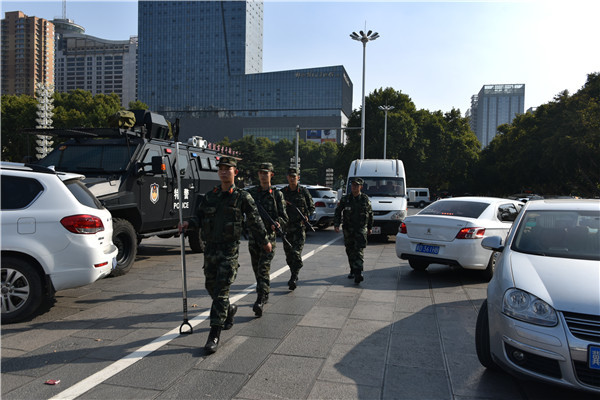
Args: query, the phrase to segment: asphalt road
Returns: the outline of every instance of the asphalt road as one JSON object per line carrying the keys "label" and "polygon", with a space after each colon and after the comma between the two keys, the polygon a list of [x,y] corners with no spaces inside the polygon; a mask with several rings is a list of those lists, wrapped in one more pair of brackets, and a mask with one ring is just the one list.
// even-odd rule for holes
{"label": "asphalt road", "polygon": [[[475,323],[479,307],[485,296],[486,285],[476,273],[433,264],[425,273],[413,272],[406,262],[396,257],[393,241],[370,243],[366,251],[365,281],[358,286],[346,277],[348,269],[341,235],[330,229],[309,234],[304,251],[305,261],[297,290],[290,292],[286,285],[289,275],[280,241],[272,266],[272,290],[263,318],[255,318],[251,308],[256,296],[246,241],[241,244],[239,273],[232,289],[232,300],[240,306],[233,329],[224,332],[218,352],[209,356],[202,350],[209,328],[207,319],[210,301],[203,287],[202,254],[186,253],[188,318],[194,333],[179,334],[183,319],[182,280],[179,239],[149,239],[142,241],[135,265],[126,276],[104,279],[86,287],[58,292],[54,304],[26,322],[1,326],[1,399],[233,399],[348,399],[592,399],[589,395],[529,381],[522,381],[502,372],[487,371],[478,363],[474,343]],[[44,384],[49,379],[61,380],[57,385]]]}

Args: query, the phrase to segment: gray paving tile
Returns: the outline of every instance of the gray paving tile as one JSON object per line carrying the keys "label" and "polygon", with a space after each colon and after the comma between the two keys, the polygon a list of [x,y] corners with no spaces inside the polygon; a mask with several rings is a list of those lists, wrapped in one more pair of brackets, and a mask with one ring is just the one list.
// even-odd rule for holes
{"label": "gray paving tile", "polygon": [[242,328],[239,332],[240,335],[268,338],[283,338],[296,326],[301,319],[301,316],[281,314],[269,313],[269,309],[265,307],[265,313],[259,318],[254,318],[250,323],[244,324]]}
{"label": "gray paving tile", "polygon": [[[272,354],[261,367],[250,379],[237,395],[241,398],[252,399],[297,399],[307,397],[319,371],[324,361],[325,360],[321,359]],[[292,375],[295,379],[289,379]]]}
{"label": "gray paving tile", "polygon": [[363,319],[378,320],[392,322],[394,318],[394,310],[395,304],[392,302],[361,301],[360,299],[350,314],[350,318],[357,319]]}
{"label": "gray paving tile", "polygon": [[350,313],[351,310],[346,308],[330,307],[323,307],[315,306],[305,315],[299,323],[299,325],[329,328],[341,328],[344,324],[346,319]]}
{"label": "gray paving tile", "polygon": [[436,319],[434,314],[429,312],[410,313],[400,312],[396,312],[394,315],[394,322],[391,329],[395,332],[403,334],[417,334],[425,336],[439,336],[439,330]]}
{"label": "gray paving tile", "polygon": [[391,334],[388,364],[411,367],[416,367],[428,369],[438,369],[443,371],[445,368],[442,347],[438,336],[426,336],[418,334],[414,335],[401,333],[395,331]]}
{"label": "gray paving tile", "polygon": [[[1,397],[4,399],[13,399],[22,398],[18,390],[15,390],[16,389],[22,387],[35,380],[36,378],[17,374],[1,373],[1,382],[0,386],[1,390]],[[15,393],[11,393],[14,389]]]}
{"label": "gray paving tile", "polygon": [[433,303],[432,300],[429,296],[425,297],[415,297],[403,295],[400,295],[396,297],[395,311],[400,312],[417,313],[415,312],[424,313],[433,313],[435,308],[431,307]]}
{"label": "gray paving tile", "polygon": [[320,307],[330,307],[349,308],[353,308],[356,302],[360,295],[360,293],[356,291],[341,292],[329,290],[330,291],[325,292],[316,305]]}
{"label": "gray paving tile", "polygon": [[313,297],[308,297],[296,296],[295,291],[286,293],[286,294],[273,299],[272,300],[270,295],[268,313],[299,315],[303,315],[310,311],[317,301],[317,298]]}
{"label": "gray paving tile", "polygon": [[116,386],[103,383],[97,386],[88,392],[79,397],[78,400],[95,400],[118,399],[126,399],[130,400],[141,399],[153,399],[161,393],[160,391],[134,387],[128,387]]}
{"label": "gray paving tile", "polygon": [[199,360],[194,368],[207,370],[211,370],[236,373],[237,374],[250,374],[256,371],[270,353],[271,354],[280,343],[279,339],[252,337],[236,335],[228,339],[221,343],[217,352],[209,356],[205,356]]}
{"label": "gray paving tile", "polygon": [[194,399],[228,399],[235,398],[236,394],[248,378],[245,374],[237,374],[229,372],[200,370],[191,370],[163,391],[156,399],[173,399],[177,400]]}
{"label": "gray paving tile", "polygon": [[437,369],[429,369],[407,366],[389,365],[386,371],[382,399],[440,400],[453,399],[449,386],[448,378],[444,372]]}
{"label": "gray paving tile", "polygon": [[338,329],[299,326],[290,332],[290,333],[276,349],[275,353],[281,354],[310,357],[319,358],[326,358],[330,349],[336,340],[341,330]]}
{"label": "gray paving tile", "polygon": [[347,384],[323,381],[317,381],[313,387],[308,397],[309,400],[322,400],[357,399],[379,399],[381,396],[381,389],[377,387],[351,384]]}
{"label": "gray paving tile", "polygon": [[318,379],[324,381],[379,387],[382,386],[385,367],[385,362],[386,346],[361,343],[358,345],[334,345],[329,356],[325,362]]}
{"label": "gray paving tile", "polygon": [[390,322],[373,320],[348,319],[341,331],[336,341],[336,344],[345,345],[351,345],[355,346],[360,344],[375,345],[387,347],[389,333],[391,327]]}

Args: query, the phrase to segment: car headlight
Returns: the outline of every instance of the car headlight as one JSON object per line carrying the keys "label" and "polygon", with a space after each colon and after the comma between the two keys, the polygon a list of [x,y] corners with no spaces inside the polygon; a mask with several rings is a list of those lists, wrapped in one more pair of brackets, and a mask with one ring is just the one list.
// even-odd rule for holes
{"label": "car headlight", "polygon": [[511,288],[505,292],[503,301],[502,312],[508,316],[526,322],[543,326],[555,326],[558,322],[556,311],[548,303],[529,293],[515,288]]}
{"label": "car headlight", "polygon": [[394,212],[391,217],[391,220],[404,220],[406,216],[406,211],[404,210],[400,210]]}

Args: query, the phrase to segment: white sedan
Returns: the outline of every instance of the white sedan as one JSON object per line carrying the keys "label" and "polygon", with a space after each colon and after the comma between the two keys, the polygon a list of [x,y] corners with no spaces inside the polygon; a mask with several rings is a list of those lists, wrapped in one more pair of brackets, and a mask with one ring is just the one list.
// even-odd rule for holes
{"label": "white sedan", "polygon": [[441,264],[458,266],[467,269],[483,270],[484,277],[489,280],[494,273],[495,257],[492,251],[481,247],[481,239],[488,236],[498,236],[505,237],[524,203],[514,200],[489,197],[457,197],[438,200],[431,204],[416,215],[405,218],[396,237],[396,252],[398,257],[409,261],[410,266],[416,270],[424,270],[431,264]]}
{"label": "white sedan", "polygon": [[488,284],[487,297],[479,311],[476,328],[476,349],[479,360],[486,368],[495,369],[500,367],[518,375],[600,395],[600,200],[537,200],[528,202],[507,237],[488,237],[480,244],[499,253],[496,274]]}

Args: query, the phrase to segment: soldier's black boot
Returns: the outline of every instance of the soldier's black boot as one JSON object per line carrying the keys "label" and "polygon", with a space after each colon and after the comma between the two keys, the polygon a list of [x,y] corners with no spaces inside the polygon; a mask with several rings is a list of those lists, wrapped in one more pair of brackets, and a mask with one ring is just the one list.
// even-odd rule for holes
{"label": "soldier's black boot", "polygon": [[289,281],[288,280],[288,284],[289,290],[295,290],[295,289],[297,286],[298,277],[298,273],[297,272],[293,272]]}
{"label": "soldier's black boot", "polygon": [[234,324],[234,317],[236,313],[238,308],[237,305],[233,304],[234,305],[230,305],[228,309],[228,313],[225,321],[224,324],[223,330],[227,330],[231,329]]}
{"label": "soldier's black boot", "polygon": [[356,284],[358,284],[364,280],[364,278],[361,272],[362,271],[355,271],[354,278],[355,285]]}
{"label": "soldier's black boot", "polygon": [[350,273],[347,278],[349,279],[353,279],[355,278],[355,274],[354,270],[351,269]]}
{"label": "soldier's black boot", "polygon": [[204,348],[207,353],[212,354],[216,352],[219,344],[221,330],[222,328],[218,326],[211,326],[211,329],[206,343]]}
{"label": "soldier's black boot", "polygon": [[253,306],[253,310],[255,314],[257,317],[261,317],[263,313],[263,309],[265,302],[264,295],[259,293],[256,301]]}

